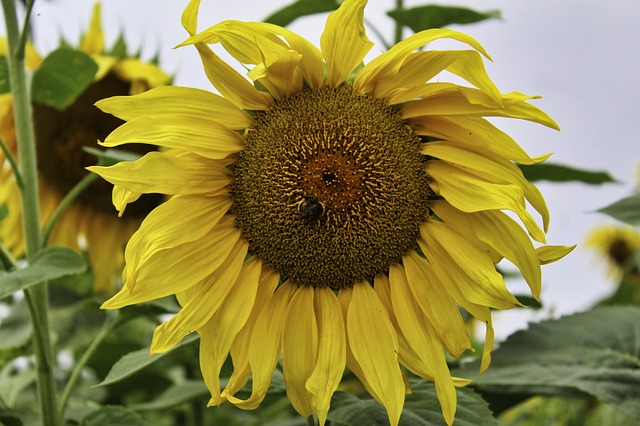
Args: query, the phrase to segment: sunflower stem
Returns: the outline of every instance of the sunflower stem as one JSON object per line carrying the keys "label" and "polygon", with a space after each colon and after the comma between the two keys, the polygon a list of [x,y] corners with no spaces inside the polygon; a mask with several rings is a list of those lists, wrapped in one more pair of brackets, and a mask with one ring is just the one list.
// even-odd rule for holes
{"label": "sunflower stem", "polygon": [[1,138],[0,140],[0,146],[6,158],[10,165],[13,175],[20,190],[24,187],[23,179],[21,174],[17,163],[13,155],[10,151],[8,147]]}
{"label": "sunflower stem", "polygon": [[[394,38],[395,40],[395,44],[399,43],[403,38],[403,25],[399,22],[396,19],[395,34]],[[396,8],[396,10],[400,10],[403,9],[404,0],[396,0],[395,4]]]}
{"label": "sunflower stem", "polygon": [[41,245],[43,248],[47,246],[48,241],[55,226],[60,217],[79,195],[89,186],[98,179],[98,175],[91,173],[89,173],[72,188],[63,199],[52,214],[42,232],[42,241]]}
{"label": "sunflower stem", "polygon": [[[9,49],[8,60],[9,79],[12,93],[16,133],[18,144],[18,159],[24,185],[21,192],[23,223],[27,262],[33,261],[40,248],[40,214],[38,197],[36,151],[30,100],[25,73],[24,61],[28,27],[25,27],[21,35],[14,0],[2,0]],[[54,377],[54,357],[49,334],[48,305],[48,284],[45,283],[26,289],[25,294],[28,303],[33,330],[33,343],[36,362],[38,390],[41,420],[44,426],[56,426],[60,425],[57,413],[56,394],[56,385]],[[27,21],[33,4],[33,0],[29,0],[27,6]]]}
{"label": "sunflower stem", "polygon": [[84,368],[95,352],[107,336],[109,336],[114,329],[121,324],[119,311],[108,312],[107,311],[107,316],[100,331],[75,365],[63,392],[60,400],[59,407],[60,423],[63,423],[64,415],[69,398]]}
{"label": "sunflower stem", "polygon": [[2,269],[7,271],[17,269],[18,265],[17,261],[12,255],[8,249],[2,244],[0,244],[0,262]]}
{"label": "sunflower stem", "polygon": [[318,426],[316,421],[316,417],[312,414],[310,416],[306,418],[308,426]]}

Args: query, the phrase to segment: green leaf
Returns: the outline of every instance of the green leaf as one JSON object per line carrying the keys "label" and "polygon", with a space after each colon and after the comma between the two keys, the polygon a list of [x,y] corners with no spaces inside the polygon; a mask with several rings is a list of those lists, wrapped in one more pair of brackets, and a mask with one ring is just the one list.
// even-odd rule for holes
{"label": "green leaf", "polygon": [[113,406],[108,407],[104,407],[92,412],[85,416],[80,424],[82,426],[143,426],[147,424],[141,416],[135,412],[123,407]]}
{"label": "green leaf", "polygon": [[0,221],[4,220],[8,215],[9,213],[9,209],[7,205],[5,204],[1,204],[0,207]]}
{"label": "green leaf", "polygon": [[[354,394],[338,391],[333,396],[328,417],[329,421],[348,426],[358,426],[362,425],[377,426],[389,425],[388,417],[384,408],[371,398],[362,399]],[[412,394],[406,396],[404,408],[399,422],[399,426],[446,426],[436,394],[434,385],[424,380],[411,380]],[[458,404],[454,425],[459,426],[497,426],[498,422],[494,418],[485,401],[478,395],[468,389],[457,389]]]}
{"label": "green leaf", "polygon": [[18,291],[23,290],[46,281],[80,273],[86,271],[87,265],[82,256],[70,249],[61,247],[47,247],[39,253],[31,264],[24,268],[8,272],[0,272],[0,300]]}
{"label": "green leaf", "polygon": [[632,196],[624,198],[610,205],[597,210],[599,212],[604,213],[622,222],[635,226],[640,226],[640,194],[636,194]]}
{"label": "green leaf", "polygon": [[199,341],[199,337],[195,332],[185,338],[177,345],[169,351],[151,356],[149,354],[149,348],[144,348],[130,353],[124,356],[115,363],[103,381],[95,386],[104,386],[119,382],[131,376],[153,364],[165,357],[180,350],[197,345]]}
{"label": "green leaf", "polygon": [[8,66],[8,61],[6,56],[0,56],[0,94],[7,93],[11,91],[10,84]]}
{"label": "green leaf", "polygon": [[124,37],[124,33],[121,32],[116,40],[116,41],[110,50],[108,54],[109,56],[113,56],[122,59],[127,59],[127,50],[126,41]]}
{"label": "green leaf", "polygon": [[59,110],[63,110],[68,106],[93,82],[98,66],[90,56],[80,51],[63,47],[54,51],[45,58],[39,68],[34,72],[31,92],[33,101],[50,106]]}
{"label": "green leaf", "polygon": [[541,163],[534,165],[519,165],[526,179],[532,182],[544,180],[554,182],[565,182],[576,181],[593,185],[600,185],[606,183],[613,183],[617,182],[607,171],[592,171],[575,168],[559,164],[549,163]]}
{"label": "green leaf", "polygon": [[285,27],[299,17],[320,13],[333,11],[339,7],[339,2],[336,0],[298,0],[289,5],[278,10],[268,17],[263,21]]}
{"label": "green leaf", "polygon": [[141,411],[148,410],[161,410],[173,407],[195,399],[210,396],[208,389],[202,380],[192,380],[171,386],[160,395],[155,400],[148,403],[144,403],[132,405],[130,408]]}
{"label": "green leaf", "polygon": [[501,19],[501,14],[499,10],[493,10],[485,12],[479,12],[467,8],[450,6],[430,5],[425,5],[407,9],[404,8],[392,10],[386,13],[398,23],[411,28],[414,32],[418,32],[427,29],[444,27],[453,24],[469,24],[492,18]]}
{"label": "green leaf", "polygon": [[11,349],[23,348],[27,346],[31,337],[32,328],[27,306],[23,301],[9,305],[9,315],[4,318],[0,321],[0,351]]}
{"label": "green leaf", "polygon": [[[520,399],[535,394],[548,395],[591,396],[611,405],[624,412],[636,416],[640,416],[640,307],[601,307],[600,308],[555,320],[530,325],[528,330],[517,332],[511,336],[494,352],[492,365],[483,375],[475,378],[473,386],[491,403],[495,412],[508,408],[503,403],[510,398]],[[464,367],[462,377],[477,373],[478,364],[473,363]]]}

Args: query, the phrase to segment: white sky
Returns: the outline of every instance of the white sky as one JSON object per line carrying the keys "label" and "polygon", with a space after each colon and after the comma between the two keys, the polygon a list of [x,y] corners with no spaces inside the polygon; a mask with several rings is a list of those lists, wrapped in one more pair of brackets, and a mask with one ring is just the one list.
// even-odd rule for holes
{"label": "white sky", "polygon": [[[632,192],[638,180],[636,171],[640,162],[640,118],[638,112],[640,61],[638,52],[640,0],[619,0],[612,2],[593,0],[453,0],[445,4],[464,5],[480,10],[501,9],[504,20],[491,20],[478,24],[455,27],[474,36],[492,55],[494,62],[487,64],[488,72],[502,92],[517,91],[545,96],[536,103],[560,124],[562,131],[556,132],[539,125],[513,120],[497,120],[498,124],[524,146],[531,155],[554,152],[552,161],[588,169],[607,170],[623,183],[596,187],[579,184],[539,184],[552,213],[549,243],[558,244],[582,243],[588,230],[609,220],[605,216],[591,212]],[[159,51],[164,70],[175,73],[175,84],[210,89],[194,48],[170,49],[187,36],[180,24],[180,15],[188,0],[103,0],[103,21],[110,45],[123,28],[130,46],[142,45],[143,57],[149,58]],[[547,309],[541,314],[519,310],[496,316],[496,333],[500,338],[525,325],[527,320],[573,312],[587,308],[598,298],[614,290],[603,267],[587,249],[579,247],[569,257],[555,264],[543,267],[543,288],[542,299]],[[35,12],[36,47],[44,53],[56,48],[59,33],[74,42],[82,28],[86,28],[93,2],[85,0],[36,0]],[[289,1],[236,0],[232,1],[202,0],[199,30],[225,19],[259,21]],[[392,22],[384,13],[394,5],[394,0],[371,0],[364,15],[390,38],[393,31]],[[317,44],[324,24],[325,15],[300,19],[290,27]],[[520,282],[508,282],[515,293],[524,293]],[[383,48],[379,43],[372,51],[373,56]],[[407,7],[421,2],[406,0]],[[368,36],[378,43],[373,33]]]}

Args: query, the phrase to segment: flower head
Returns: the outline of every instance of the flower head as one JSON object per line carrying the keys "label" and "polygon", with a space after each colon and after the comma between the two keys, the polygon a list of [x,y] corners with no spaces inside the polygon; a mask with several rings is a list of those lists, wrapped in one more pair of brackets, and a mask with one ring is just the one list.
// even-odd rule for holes
{"label": "flower head", "polygon": [[[138,161],[90,169],[114,184],[114,203],[121,212],[140,193],[158,192],[172,197],[149,214],[127,245],[122,290],[102,306],[110,310],[175,294],[183,309],[155,330],[151,352],[167,351],[194,329],[200,334],[200,364],[214,406],[228,401],[243,409],[255,409],[265,396],[280,356],[288,397],[301,416],[316,414],[324,424],[332,396],[347,366],[388,413],[391,424],[398,424],[406,389],[401,366],[435,383],[446,421],[452,424],[456,407],[455,387],[468,381],[451,377],[444,352],[457,357],[472,346],[458,307],[487,324],[487,336],[481,369],[488,367],[493,339],[490,308],[508,309],[520,304],[509,292],[494,265],[504,257],[519,267],[536,298],[540,296],[540,264],[560,258],[572,248],[545,246],[535,249],[530,238],[544,244],[545,234],[525,207],[527,201],[539,212],[545,231],[549,218],[543,197],[513,163],[534,164],[549,156],[529,157],[513,140],[482,117],[501,116],[531,120],[556,129],[556,123],[519,93],[501,94],[487,76],[482,60],[485,51],[472,37],[450,30],[430,30],[415,34],[367,64],[352,77],[372,45],[363,28],[364,0],[347,0],[328,18],[319,49],[289,30],[266,23],[226,21],[197,33],[198,0],[191,0],[181,19],[190,36],[182,45],[195,45],[210,81],[221,95],[182,87],[158,88],[134,97],[116,97],[98,102],[100,108],[127,121],[103,141],[105,147],[140,141],[167,147],[167,151],[147,154]],[[470,46],[472,50],[415,52],[425,44],[439,38],[452,38]],[[208,45],[219,44],[241,63],[252,67],[248,74],[254,85],[222,61]],[[445,70],[464,78],[475,87],[428,81]],[[235,370],[223,390],[220,386],[219,371],[230,354]],[[235,395],[252,377],[251,394],[246,400]],[[502,210],[512,210],[524,224],[525,230]]]}
{"label": "flower head", "polygon": [[[96,163],[96,157],[83,151],[83,146],[95,146],[96,140],[102,139],[121,124],[122,120],[102,114],[93,104],[100,99],[111,96],[135,94],[170,82],[170,77],[155,65],[133,58],[113,56],[105,51],[101,24],[100,3],[95,5],[89,29],[82,39],[79,49],[93,58],[99,66],[94,81],[63,111],[44,104],[34,103],[33,109],[38,158],[41,216],[43,223],[48,220],[62,199],[87,173],[85,167]],[[60,218],[50,239],[51,245],[60,245],[87,252],[94,274],[96,291],[114,293],[114,277],[122,269],[124,245],[145,216],[161,200],[157,196],[135,206],[124,220],[117,220],[112,213],[110,186],[105,182],[95,182],[88,190],[81,194]],[[0,231],[0,240],[18,256],[24,251],[21,218],[20,194],[13,175],[2,153],[0,153],[0,204],[7,203],[10,212]],[[10,94],[0,96],[0,136],[13,154],[17,155],[17,143],[14,129],[12,99]],[[26,62],[28,67],[37,69],[42,61],[31,45],[28,45]],[[144,145],[132,149],[145,153],[154,148]]]}
{"label": "flower head", "polygon": [[633,262],[634,255],[640,250],[640,234],[635,229],[628,227],[613,226],[609,225],[600,227],[594,230],[587,236],[586,245],[593,249],[607,261],[611,274],[614,278],[619,279],[624,275],[632,272],[637,273],[637,268]]}

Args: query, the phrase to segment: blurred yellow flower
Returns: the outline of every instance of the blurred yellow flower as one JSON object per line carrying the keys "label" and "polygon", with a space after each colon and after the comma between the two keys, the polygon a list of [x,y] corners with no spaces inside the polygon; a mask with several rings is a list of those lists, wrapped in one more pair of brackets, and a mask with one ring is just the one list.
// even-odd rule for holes
{"label": "blurred yellow flower", "polygon": [[[96,157],[83,151],[83,146],[96,146],[97,139],[102,139],[123,122],[119,119],[103,115],[93,104],[100,99],[115,95],[137,94],[154,87],[168,84],[172,78],[155,65],[132,58],[122,59],[105,53],[101,21],[100,4],[95,4],[89,29],[81,41],[80,50],[92,57],[100,65],[94,81],[64,112],[45,105],[34,103],[33,108],[38,157],[41,217],[43,224],[47,221],[62,199],[87,173],[85,166],[96,164]],[[147,213],[161,201],[158,196],[136,206],[124,220],[117,220],[113,211],[109,186],[103,182],[94,182],[68,209],[60,218],[50,238],[50,244],[69,247],[87,253],[95,277],[95,289],[100,292],[113,293],[115,280],[123,265],[123,250],[125,244]],[[0,241],[16,255],[24,253],[20,194],[13,175],[4,155],[0,151],[0,203],[8,206],[9,214],[0,227]],[[18,154],[14,127],[12,98],[10,94],[0,95],[0,136],[14,156]],[[42,61],[31,45],[28,45],[26,65],[34,70]],[[154,148],[140,145],[138,151],[145,153]],[[0,52],[6,55],[6,43]]]}
{"label": "blurred yellow flower", "polygon": [[[625,273],[634,272],[629,270],[634,264],[631,259],[640,248],[640,234],[637,230],[630,227],[625,227],[613,225],[606,225],[595,229],[589,233],[586,239],[586,245],[594,250],[607,262],[611,274],[614,279],[619,280]],[[637,265],[635,273],[637,273]]]}
{"label": "blurred yellow flower", "polygon": [[[100,109],[128,121],[104,139],[103,146],[117,146],[136,141],[167,147],[168,151],[149,153],[137,161],[90,169],[114,184],[114,203],[121,212],[141,193],[162,193],[173,197],[150,213],[126,246],[122,290],[102,306],[110,310],[175,294],[183,309],[155,330],[151,352],[165,352],[195,329],[200,335],[200,364],[214,406],[228,401],[243,409],[255,409],[266,395],[274,369],[281,358],[288,399],[303,417],[315,413],[324,425],[332,396],[347,366],[375,399],[386,408],[391,425],[398,424],[407,390],[400,364],[421,377],[434,381],[446,423],[452,424],[456,409],[456,387],[469,382],[451,377],[444,353],[458,357],[471,346],[459,305],[487,326],[482,370],[488,367],[493,339],[490,308],[508,309],[518,305],[494,265],[504,257],[519,267],[537,299],[541,291],[540,264],[565,256],[573,247],[543,246],[537,251],[530,238],[544,244],[545,233],[526,209],[526,200],[539,212],[545,231],[550,218],[543,197],[513,163],[536,164],[549,156],[531,158],[511,138],[482,117],[501,116],[529,120],[557,129],[555,122],[520,93],[501,94],[486,74],[481,55],[489,56],[472,37],[452,30],[428,30],[415,34],[357,70],[372,45],[365,33],[363,22],[364,0],[347,0],[329,16],[318,48],[290,30],[266,23],[226,21],[197,33],[198,0],[191,0],[181,19],[190,36],[182,45],[195,45],[210,81],[222,96],[201,90],[181,87],[157,88],[134,97],[116,97],[97,102]],[[248,74],[254,85],[221,60],[208,45],[218,43],[242,64],[254,65]],[[435,39],[452,38],[470,46],[473,50],[415,51]],[[428,81],[445,70],[462,77],[476,87]],[[224,389],[220,389],[220,369],[230,353],[235,369]],[[252,376],[252,393],[246,400],[235,395]],[[513,211],[525,225],[525,230],[502,210]]]}

